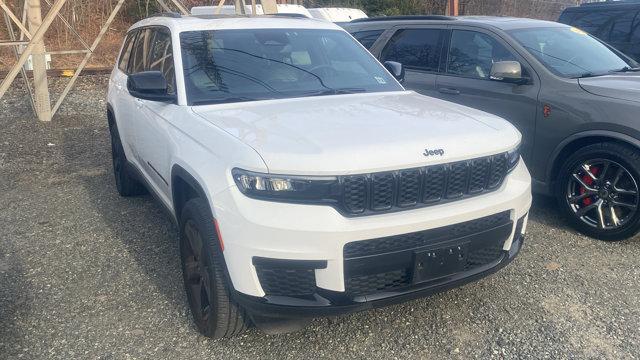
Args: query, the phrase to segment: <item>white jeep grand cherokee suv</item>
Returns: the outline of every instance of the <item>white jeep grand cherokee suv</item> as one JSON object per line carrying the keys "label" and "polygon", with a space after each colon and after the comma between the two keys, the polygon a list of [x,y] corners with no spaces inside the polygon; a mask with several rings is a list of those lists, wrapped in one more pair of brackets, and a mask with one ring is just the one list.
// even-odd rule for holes
{"label": "white jeep grand cherokee suv", "polygon": [[[313,317],[357,311],[421,297],[486,276],[508,264],[521,249],[531,200],[529,174],[518,153],[521,136],[510,123],[489,114],[404,90],[398,81],[404,76],[400,63],[381,64],[344,30],[325,21],[282,16],[246,17],[185,17],[164,15],[143,20],[131,27],[109,85],[108,110],[116,185],[121,196],[135,195],[148,188],[170,212],[180,231],[180,247],[187,297],[198,329],[210,338],[239,334],[251,321],[264,330],[288,330]],[[420,49],[406,49],[421,57]]]}

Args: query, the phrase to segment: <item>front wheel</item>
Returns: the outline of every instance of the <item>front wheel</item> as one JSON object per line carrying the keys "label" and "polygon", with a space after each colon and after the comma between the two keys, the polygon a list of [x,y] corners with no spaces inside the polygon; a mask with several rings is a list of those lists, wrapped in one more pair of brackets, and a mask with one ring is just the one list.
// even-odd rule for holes
{"label": "front wheel", "polygon": [[231,300],[228,285],[225,277],[223,256],[219,245],[217,232],[207,202],[201,199],[197,198],[187,202],[181,213],[181,226],[180,249],[185,287],[188,300],[195,323],[200,333],[208,337],[215,338],[231,337],[239,334],[245,330],[249,324],[248,317],[243,309]]}
{"label": "front wheel", "polygon": [[574,227],[584,234],[601,240],[612,241],[626,239],[636,234],[640,229],[640,214],[638,210],[640,195],[639,189],[640,179],[640,154],[638,150],[630,146],[614,142],[604,142],[587,146],[578,150],[568,158],[560,171],[557,187],[557,199],[560,207]]}

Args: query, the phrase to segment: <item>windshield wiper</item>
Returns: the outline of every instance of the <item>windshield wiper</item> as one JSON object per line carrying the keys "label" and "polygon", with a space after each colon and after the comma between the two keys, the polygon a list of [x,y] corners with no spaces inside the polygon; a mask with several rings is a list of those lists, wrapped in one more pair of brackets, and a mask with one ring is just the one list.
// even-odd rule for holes
{"label": "windshield wiper", "polygon": [[224,98],[219,98],[199,100],[193,101],[192,104],[193,106],[202,105],[209,105],[216,104],[231,103],[238,102],[253,101],[258,100],[258,99],[246,97],[226,97]]}
{"label": "windshield wiper", "polygon": [[347,94],[362,93],[367,91],[367,90],[363,88],[336,88],[338,89],[328,88],[330,89],[314,92],[305,93],[304,95],[307,96],[314,96],[335,95]]}
{"label": "windshield wiper", "polygon": [[620,69],[609,71],[612,73],[616,73],[633,72],[638,72],[640,71],[640,67],[633,68],[629,66],[626,66]]}
{"label": "windshield wiper", "polygon": [[601,76],[604,74],[598,74],[591,72],[585,72],[581,74],[573,77],[571,78],[576,79],[587,78]]}

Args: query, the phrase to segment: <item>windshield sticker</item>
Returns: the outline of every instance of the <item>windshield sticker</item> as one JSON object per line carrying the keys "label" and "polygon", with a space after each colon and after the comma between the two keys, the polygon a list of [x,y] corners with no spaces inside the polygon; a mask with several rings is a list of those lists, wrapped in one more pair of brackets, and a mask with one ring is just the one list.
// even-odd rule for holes
{"label": "windshield sticker", "polygon": [[375,76],[375,78],[379,84],[385,84],[387,83],[385,79],[381,77],[377,76]]}
{"label": "windshield sticker", "polygon": [[586,35],[588,34],[584,31],[574,27],[571,27],[571,31],[572,31],[578,34],[582,35]]}
{"label": "windshield sticker", "polygon": [[312,64],[311,58],[308,52],[304,51],[292,51],[290,54],[291,60],[293,65],[295,65],[308,66]]}

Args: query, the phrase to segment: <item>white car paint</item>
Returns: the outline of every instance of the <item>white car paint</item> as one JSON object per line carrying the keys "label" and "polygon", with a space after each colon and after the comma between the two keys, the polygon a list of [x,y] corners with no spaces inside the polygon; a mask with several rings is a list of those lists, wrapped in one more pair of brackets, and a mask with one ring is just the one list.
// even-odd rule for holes
{"label": "white car paint", "polygon": [[351,8],[311,8],[307,9],[313,18],[321,19],[332,22],[347,22],[358,19],[364,18],[368,18],[367,14],[363,11],[359,9]]}
{"label": "white car paint", "polygon": [[[191,9],[191,15],[214,15],[218,14],[223,15],[236,15],[236,10],[234,5],[223,5],[217,14],[218,6],[196,6]],[[301,5],[285,4],[277,4],[278,13],[285,14],[298,14],[303,15],[309,18],[313,17],[308,9]],[[264,15],[264,10],[261,4],[256,4],[256,15]],[[252,5],[245,5],[245,14],[252,14]]]}
{"label": "white car paint", "polygon": [[[111,76],[107,100],[114,113],[127,158],[142,174],[165,206],[173,210],[171,169],[177,165],[183,168],[202,186],[225,243],[224,256],[233,287],[242,294],[264,296],[251,259],[255,256],[283,259],[308,259],[329,261],[326,269],[316,270],[317,287],[344,292],[342,247],[348,242],[419,231],[470,220],[508,210],[513,221],[526,215],[531,203],[530,175],[522,161],[507,177],[499,189],[490,193],[441,205],[385,214],[348,218],[329,206],[282,203],[251,199],[240,192],[231,176],[231,169],[237,168],[266,173],[317,175],[337,175],[407,168],[480,157],[513,149],[520,142],[520,134],[508,122],[486,113],[408,92],[358,94],[260,101],[187,107],[179,44],[179,32],[216,29],[271,28],[342,29],[331,23],[311,19],[259,18],[200,19],[195,17],[173,18],[164,17],[143,20],[131,28],[154,25],[166,26],[172,32],[178,102],[171,104],[135,99],[127,91],[125,74],[116,67]],[[421,154],[427,146],[445,149],[445,154],[438,158],[426,158]],[[509,251],[515,230],[515,228],[503,248]]]}

